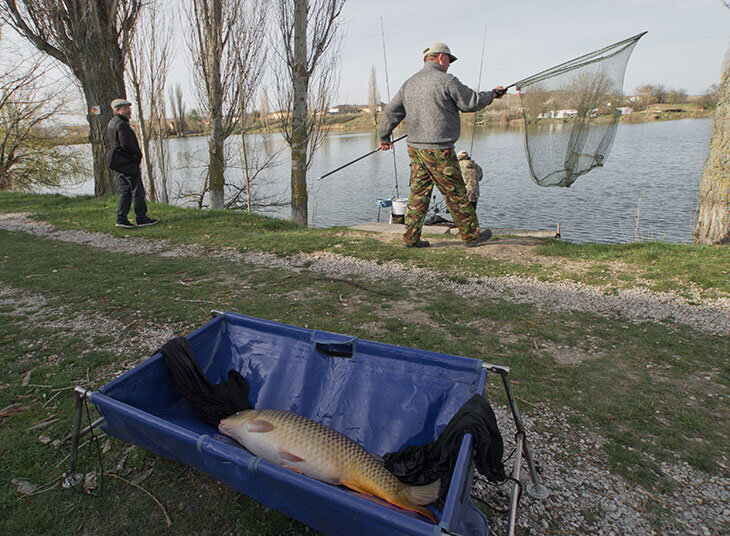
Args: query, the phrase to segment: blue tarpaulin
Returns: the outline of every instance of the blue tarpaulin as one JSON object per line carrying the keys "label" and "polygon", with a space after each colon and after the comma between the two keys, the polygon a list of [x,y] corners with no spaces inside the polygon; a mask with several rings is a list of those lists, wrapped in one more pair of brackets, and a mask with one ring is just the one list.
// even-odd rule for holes
{"label": "blue tarpaulin", "polygon": [[[226,312],[186,337],[207,379],[213,384],[225,381],[229,370],[237,370],[250,384],[249,402],[255,409],[281,409],[305,416],[344,434],[375,454],[379,455],[435,440],[459,408],[474,394],[483,395],[486,373],[479,360],[362,340],[344,335],[302,328]],[[300,521],[325,534],[435,535],[442,531],[485,536],[489,532],[485,517],[470,503],[469,492],[473,474],[471,434],[464,437],[443,512],[430,505],[441,522],[438,527],[424,517],[351,490],[319,482],[262,460],[199,419],[182,397],[159,353],[89,396],[105,419],[104,432],[121,440],[135,444],[195,468],[266,505]]]}

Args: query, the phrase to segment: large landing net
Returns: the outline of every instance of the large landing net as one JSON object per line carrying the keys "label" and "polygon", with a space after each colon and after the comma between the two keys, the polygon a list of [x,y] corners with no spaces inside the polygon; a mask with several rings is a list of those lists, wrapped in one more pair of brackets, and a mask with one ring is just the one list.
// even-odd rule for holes
{"label": "large landing net", "polygon": [[525,138],[528,162],[531,175],[538,185],[568,187],[579,177],[594,168],[602,166],[611,149],[624,103],[623,84],[627,62],[637,42],[646,32],[577,58],[522,80],[514,84],[519,91],[525,126]]}

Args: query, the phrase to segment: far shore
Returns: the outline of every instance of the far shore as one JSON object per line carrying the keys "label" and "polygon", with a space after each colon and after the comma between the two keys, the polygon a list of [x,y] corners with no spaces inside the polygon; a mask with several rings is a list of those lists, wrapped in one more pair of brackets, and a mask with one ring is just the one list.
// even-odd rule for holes
{"label": "far shore", "polygon": [[[620,116],[620,121],[624,123],[637,123],[689,119],[698,119],[711,118],[715,110],[699,107],[691,103],[674,105],[655,105],[646,110],[634,112]],[[475,123],[473,114],[462,114],[462,127],[468,127],[474,126],[481,127],[511,129],[522,129],[524,124],[521,114],[515,110],[496,110],[490,113],[479,113]],[[347,113],[333,115],[325,126],[325,130],[333,132],[352,131],[376,131],[376,126],[371,115],[367,113]],[[84,125],[67,128],[66,135],[51,138],[53,145],[77,145],[88,144],[88,126]],[[267,128],[257,121],[252,128],[247,129],[247,134],[275,133],[279,132],[278,122],[272,121]],[[208,136],[208,132],[203,129],[192,129],[181,135],[169,134],[167,138]],[[560,123],[569,121],[569,119],[546,120]],[[240,130],[233,134],[240,135]]]}

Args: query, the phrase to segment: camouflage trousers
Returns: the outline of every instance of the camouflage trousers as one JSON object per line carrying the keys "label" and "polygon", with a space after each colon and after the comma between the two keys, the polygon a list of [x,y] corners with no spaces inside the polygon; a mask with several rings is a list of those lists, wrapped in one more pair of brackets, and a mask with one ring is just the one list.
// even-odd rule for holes
{"label": "camouflage trousers", "polygon": [[420,240],[423,225],[428,209],[434,184],[435,183],[442,195],[464,242],[476,241],[479,237],[479,226],[474,208],[468,203],[466,189],[454,149],[437,149],[433,150],[419,149],[408,146],[411,168],[409,197],[405,217],[405,232],[403,238],[404,243],[413,244]]}

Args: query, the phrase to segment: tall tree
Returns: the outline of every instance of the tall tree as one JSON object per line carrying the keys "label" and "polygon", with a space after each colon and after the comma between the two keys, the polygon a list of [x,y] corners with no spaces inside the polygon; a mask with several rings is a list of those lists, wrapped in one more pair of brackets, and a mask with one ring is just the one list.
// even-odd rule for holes
{"label": "tall tree", "polygon": [[730,242],[730,51],[726,54],[719,94],[719,100],[715,109],[713,133],[710,142],[710,151],[706,161],[700,186],[700,205],[697,225],[694,235],[695,243],[710,245]]}
{"label": "tall tree", "polygon": [[[134,96],[137,106],[137,117],[146,172],[146,193],[151,201],[158,201],[155,167],[152,157],[151,144],[156,141],[160,144],[163,133],[159,127],[164,117],[164,93],[171,57],[172,27],[163,7],[159,2],[153,2],[144,6],[138,23],[139,27],[131,43],[131,48],[128,60],[128,77],[134,92]],[[161,197],[166,200],[167,194],[163,191]],[[165,168],[163,164],[159,169],[164,172]]]}
{"label": "tall tree", "polygon": [[185,119],[186,113],[186,107],[183,98],[183,92],[180,83],[176,83],[174,90],[170,87],[169,94],[170,107],[172,111],[175,131],[178,136],[182,136],[184,134],[186,127]]}
{"label": "tall tree", "polygon": [[369,111],[373,119],[375,127],[378,125],[378,119],[377,115],[380,107],[380,96],[377,84],[375,65],[371,66],[371,72],[368,86],[369,90],[368,105]]}
{"label": "tall tree", "polygon": [[269,117],[271,113],[270,109],[268,93],[265,87],[261,92],[260,96],[259,111],[259,116],[261,121],[264,126],[264,130],[268,133],[270,130],[270,119]]}
{"label": "tall tree", "polygon": [[78,80],[84,94],[88,110],[89,134],[93,154],[95,185],[95,195],[99,197],[116,192],[118,187],[112,180],[107,164],[107,146],[106,126],[112,115],[110,103],[114,98],[125,97],[124,67],[134,26],[143,0],[0,0],[0,17],[37,48],[67,66]]}
{"label": "tall tree", "polygon": [[[253,112],[255,98],[262,78],[267,57],[266,47],[263,46],[266,35],[266,19],[269,5],[262,0],[253,0],[245,17],[239,19],[239,28],[237,32],[237,54],[240,107],[241,162],[245,186],[247,212],[252,213],[252,185],[261,168],[258,164],[246,133],[248,128],[248,115]],[[230,201],[226,206],[231,207]]]}
{"label": "tall tree", "polygon": [[277,54],[283,64],[281,69],[274,69],[279,109],[285,114],[281,126],[284,137],[291,150],[291,219],[303,225],[308,225],[308,200],[306,175],[315,150],[321,144],[325,113],[337,88],[337,61],[340,42],[340,16],[345,0],[276,0],[276,28],[273,40]]}
{"label": "tall tree", "polygon": [[77,178],[87,172],[78,153],[56,146],[50,138],[49,132],[54,126],[53,122],[63,115],[68,102],[66,87],[48,78],[49,64],[48,58],[36,53],[33,57],[25,58],[18,51],[3,46],[0,50],[0,190],[29,190],[38,186],[58,186],[72,178]]}
{"label": "tall tree", "polygon": [[189,15],[192,33],[190,48],[193,54],[194,78],[200,101],[207,114],[210,126],[208,180],[211,208],[224,208],[225,172],[226,166],[225,141],[232,133],[241,112],[242,99],[241,92],[246,90],[245,78],[255,64],[250,55],[260,54],[263,48],[251,46],[250,31],[264,29],[264,18],[262,14],[267,4],[261,0],[192,0]]}

